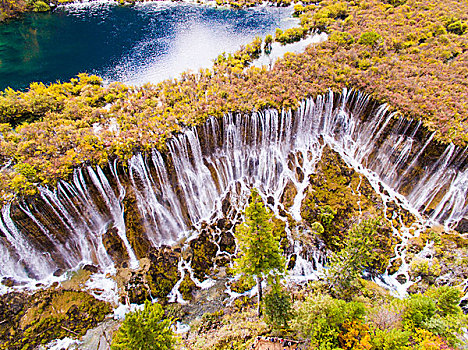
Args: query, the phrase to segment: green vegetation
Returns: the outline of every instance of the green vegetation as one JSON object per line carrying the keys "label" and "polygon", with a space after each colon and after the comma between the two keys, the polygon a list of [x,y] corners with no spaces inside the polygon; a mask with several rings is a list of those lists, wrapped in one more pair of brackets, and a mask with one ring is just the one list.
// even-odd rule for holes
{"label": "green vegetation", "polygon": [[152,304],[148,301],[145,301],[144,309],[127,314],[124,321],[117,332],[114,334],[111,347],[112,350],[141,350],[145,349],[152,350],[167,350],[174,349],[176,338],[174,333],[171,328],[173,321],[170,319],[163,319],[164,312],[160,304]]}
{"label": "green vegetation", "polygon": [[[453,287],[440,287],[432,289],[426,293],[409,296],[403,299],[394,298],[388,292],[372,282],[360,280],[359,287],[348,301],[334,297],[324,291],[322,282],[316,282],[283,291],[281,301],[271,303],[278,306],[284,301],[284,306],[290,305],[288,298],[291,294],[295,302],[285,320],[278,312],[278,323],[271,322],[274,312],[264,318],[272,324],[269,326],[255,314],[253,303],[235,303],[243,306],[226,306],[218,311],[205,313],[202,317],[191,322],[191,331],[184,336],[184,341],[178,345],[178,349],[250,349],[257,336],[278,336],[279,330],[289,338],[300,340],[308,350],[445,350],[462,348],[462,339],[463,329],[467,324],[467,318],[458,306],[460,299],[460,291]],[[438,297],[447,294],[455,297],[445,302]],[[444,308],[438,309],[438,304],[448,305],[448,313]]]}
{"label": "green vegetation", "polygon": [[378,245],[378,233],[379,227],[383,225],[379,219],[367,219],[357,224],[348,231],[345,236],[340,250],[332,253],[330,257],[330,263],[326,273],[327,275],[327,284],[333,294],[338,295],[343,298],[347,298],[351,297],[346,293],[352,293],[355,285],[364,270],[376,265],[376,262],[379,258]]}
{"label": "green vegetation", "polygon": [[273,214],[265,207],[261,197],[255,189],[252,189],[250,203],[245,211],[245,222],[236,228],[236,238],[238,250],[238,258],[235,259],[235,271],[242,274],[256,278],[258,291],[258,312],[261,316],[262,288],[262,282],[264,278],[272,279],[276,282],[277,277],[282,274],[285,268],[285,261],[280,248],[280,236],[275,234],[274,227],[272,222]]}
{"label": "green vegetation", "polygon": [[[436,311],[437,300],[427,295],[415,295],[402,300],[394,299],[387,295],[384,299],[364,297],[362,293],[366,293],[366,288],[361,288],[360,293],[355,295],[354,300],[347,302],[343,300],[334,298],[326,294],[315,292],[305,297],[304,301],[296,302],[295,306],[296,314],[291,323],[293,330],[309,340],[311,344],[310,349],[373,349],[377,350],[386,349],[450,349],[459,343],[463,325],[466,325],[467,319],[457,308],[446,314]],[[458,296],[459,291],[452,287],[441,287]],[[460,300],[459,296],[450,305],[457,305]],[[439,293],[439,289],[434,289],[435,293]]]}
{"label": "green vegetation", "polygon": [[293,316],[291,300],[289,292],[287,291],[279,285],[275,284],[270,292],[265,295],[264,302],[265,318],[268,324],[275,328],[285,328],[288,326],[288,322]]}

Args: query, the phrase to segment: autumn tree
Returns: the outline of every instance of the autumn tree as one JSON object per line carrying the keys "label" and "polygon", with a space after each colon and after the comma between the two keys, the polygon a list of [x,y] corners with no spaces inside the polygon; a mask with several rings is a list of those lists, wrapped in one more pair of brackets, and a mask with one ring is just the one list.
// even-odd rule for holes
{"label": "autumn tree", "polygon": [[252,189],[250,203],[245,211],[245,222],[237,226],[236,231],[236,238],[238,249],[238,257],[235,261],[235,270],[240,273],[255,277],[258,289],[258,313],[261,317],[262,285],[263,279],[268,277],[275,278],[284,272],[285,265],[285,261],[280,248],[280,237],[274,233],[272,220],[273,215],[265,206],[257,190]]}

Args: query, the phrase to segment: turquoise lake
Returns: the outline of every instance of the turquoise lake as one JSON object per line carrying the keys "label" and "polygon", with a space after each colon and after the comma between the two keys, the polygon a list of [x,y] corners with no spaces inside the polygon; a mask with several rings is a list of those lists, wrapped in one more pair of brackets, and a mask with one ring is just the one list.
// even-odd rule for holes
{"label": "turquoise lake", "polygon": [[255,37],[274,33],[275,28],[290,28],[297,22],[291,16],[292,8],[280,8],[262,7],[245,10],[237,10],[190,4],[165,2],[140,4],[132,6],[118,6],[108,3],[79,4],[60,7],[49,13],[28,14],[18,19],[0,24],[0,90],[10,87],[23,90],[33,81],[49,82],[66,81],[81,72],[102,76],[106,82],[117,81],[139,85],[149,82],[155,83],[167,78],[171,78],[188,69],[195,71],[202,67],[208,67],[219,53],[236,51],[242,45],[248,43]]}

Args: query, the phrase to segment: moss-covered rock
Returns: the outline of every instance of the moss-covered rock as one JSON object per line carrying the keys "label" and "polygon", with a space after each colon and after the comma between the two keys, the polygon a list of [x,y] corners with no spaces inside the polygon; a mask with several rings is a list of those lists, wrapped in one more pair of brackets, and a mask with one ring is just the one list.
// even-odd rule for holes
{"label": "moss-covered rock", "polygon": [[284,189],[280,199],[281,203],[287,208],[291,207],[294,203],[294,200],[297,194],[297,190],[294,184],[291,180],[288,180],[288,181]]}
{"label": "moss-covered rock", "polygon": [[226,253],[232,254],[235,252],[236,246],[234,237],[231,233],[224,230],[223,230],[221,234],[219,236],[217,241],[221,251],[228,252]]}
{"label": "moss-covered rock", "polygon": [[125,285],[125,294],[126,298],[125,302],[136,304],[143,304],[147,300],[151,300],[151,292],[150,288],[146,282],[145,278],[143,273],[139,272],[132,272],[129,280]]}
{"label": "moss-covered rock", "polygon": [[216,255],[218,250],[217,246],[212,242],[214,241],[213,236],[209,233],[208,229],[202,229],[202,230],[199,236],[191,241],[189,245],[192,251],[192,255],[191,264],[194,274],[197,279],[201,281],[205,280],[208,274],[210,269],[213,268]]}
{"label": "moss-covered rock", "polygon": [[339,154],[326,145],[323,151],[322,157],[316,168],[316,172],[309,177],[310,183],[301,207],[301,217],[310,225],[318,221],[325,229],[322,236],[329,245],[333,246],[346,230],[351,227],[356,217],[363,215],[374,216],[381,216],[383,204],[381,199],[364,176],[356,172],[344,162]]}
{"label": "moss-covered rock", "polygon": [[87,330],[95,326],[100,322],[104,320],[105,316],[111,312],[111,308],[109,304],[96,299],[88,293],[63,289],[57,290],[50,289],[29,295],[21,293],[9,293],[0,297],[0,315],[4,321],[0,327],[0,349],[20,350],[34,349],[37,345],[47,343],[54,339],[68,337],[75,338],[85,334]]}
{"label": "moss-covered rock", "polygon": [[126,231],[126,235],[130,244],[133,248],[137,257],[142,258],[146,256],[149,251],[151,247],[151,243],[145,234],[143,219],[139,211],[136,199],[131,186],[126,189],[126,195],[122,202],[124,206],[125,210],[125,216],[124,216]]}
{"label": "moss-covered rock", "polygon": [[[314,233],[321,237],[330,249],[338,249],[347,230],[360,220],[371,217],[385,217],[384,206],[381,198],[366,178],[347,165],[337,152],[326,146],[323,151],[321,159],[317,165],[315,173],[309,176],[310,183],[301,207],[301,216]],[[392,221],[388,219],[382,221],[378,228],[378,234],[376,238],[378,253],[376,259],[371,264],[371,270],[375,273],[380,273],[385,271],[393,254],[397,238],[393,236],[390,225]],[[414,218],[395,203],[390,210],[397,216],[403,215],[407,218],[401,220],[410,224]],[[394,226],[400,224],[398,219]]]}
{"label": "moss-covered rock", "polygon": [[193,299],[194,295],[195,292],[200,289],[200,288],[195,285],[194,281],[193,281],[188,273],[186,273],[179,287],[179,290],[182,295],[183,299],[187,301],[191,301]]}
{"label": "moss-covered rock", "polygon": [[180,257],[180,251],[171,248],[167,246],[162,246],[161,248],[152,250],[148,255],[150,262],[150,266],[146,275],[146,279],[152,295],[154,297],[163,298],[167,296],[180,278],[180,274],[178,270],[178,264]]}
{"label": "moss-covered rock", "polygon": [[418,281],[411,286],[410,292],[423,292],[432,285],[438,286],[447,284],[450,285],[459,285],[465,281],[468,277],[468,239],[454,231],[446,232],[442,226],[428,228],[417,237],[411,239],[408,243],[408,248],[407,260],[410,265],[410,273],[412,280]]}
{"label": "moss-covered rock", "polygon": [[230,285],[230,289],[234,292],[242,294],[243,293],[253,288],[256,284],[256,283],[252,276],[242,275],[241,276],[238,280],[233,281]]}

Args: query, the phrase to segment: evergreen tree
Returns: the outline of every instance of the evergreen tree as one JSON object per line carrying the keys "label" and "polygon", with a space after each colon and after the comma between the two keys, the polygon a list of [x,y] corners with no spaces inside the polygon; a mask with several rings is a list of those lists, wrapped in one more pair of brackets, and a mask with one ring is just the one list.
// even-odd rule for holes
{"label": "evergreen tree", "polygon": [[173,321],[172,319],[163,319],[164,313],[161,304],[152,304],[148,301],[145,301],[144,309],[127,314],[124,321],[119,329],[114,335],[111,347],[111,350],[169,350],[174,349],[176,338],[174,333],[171,328]]}
{"label": "evergreen tree", "polygon": [[363,270],[370,267],[373,261],[377,258],[379,253],[377,249],[378,245],[378,229],[382,224],[380,219],[371,218],[363,221],[353,226],[346,234],[343,240],[343,246],[341,250],[332,253],[326,274],[328,285],[333,294],[345,298],[350,297],[356,287],[355,283],[362,274]]}
{"label": "evergreen tree", "polygon": [[258,290],[258,314],[261,315],[262,287],[262,281],[265,277],[278,275],[284,271],[285,261],[281,253],[279,237],[274,234],[272,219],[273,215],[265,206],[257,190],[253,189],[251,193],[251,200],[245,212],[245,222],[236,228],[236,237],[238,248],[238,257],[235,261],[235,268],[237,272],[249,275],[256,278]]}
{"label": "evergreen tree", "polygon": [[269,324],[275,328],[285,328],[288,326],[288,322],[293,316],[291,298],[289,293],[283,289],[279,283],[278,283],[273,286],[271,291],[267,294],[266,294],[264,302],[265,314],[268,325]]}

